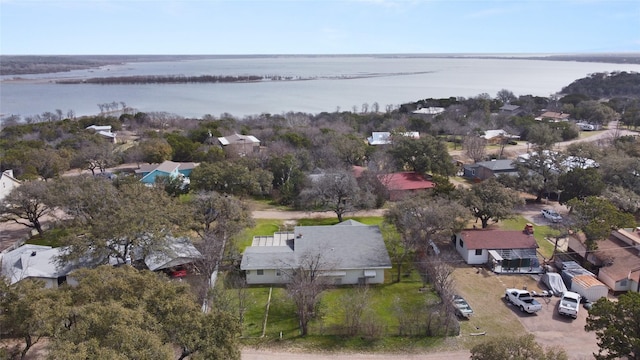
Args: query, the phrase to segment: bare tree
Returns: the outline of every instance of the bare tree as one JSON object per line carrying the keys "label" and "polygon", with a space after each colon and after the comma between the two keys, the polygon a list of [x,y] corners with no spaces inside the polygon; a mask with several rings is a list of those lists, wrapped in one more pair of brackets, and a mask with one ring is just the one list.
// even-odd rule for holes
{"label": "bare tree", "polygon": [[212,192],[203,192],[196,193],[188,205],[192,215],[191,229],[199,235],[200,241],[195,244],[199,249],[203,256],[198,265],[206,277],[207,285],[205,289],[214,285],[211,281],[211,276],[218,268],[223,257],[227,242],[233,236],[239,233],[243,229],[254,225],[247,205],[233,196]]}
{"label": "bare tree", "polygon": [[483,160],[485,156],[486,152],[486,140],[479,136],[469,135],[464,138],[463,145],[464,150],[465,148],[465,154],[470,158],[476,163]]}
{"label": "bare tree", "polygon": [[302,336],[308,335],[308,324],[317,314],[317,308],[320,298],[321,293],[330,287],[329,281],[329,277],[325,276],[326,272],[332,270],[332,265],[328,264],[323,258],[321,250],[317,249],[316,251],[311,251],[301,255],[296,266],[284,271],[289,280],[286,286],[286,291],[288,295],[294,302]]}
{"label": "bare tree", "polygon": [[18,224],[34,229],[41,235],[43,235],[42,218],[51,213],[52,209],[48,205],[48,184],[38,181],[33,181],[25,183],[14,189],[5,198],[0,204],[0,218],[4,221],[12,221]]}
{"label": "bare tree", "polygon": [[348,171],[337,171],[321,175],[317,180],[313,182],[311,187],[303,191],[301,195],[305,204],[312,209],[329,210],[335,212],[338,218],[341,223],[345,214],[356,210],[359,208],[370,208],[373,204],[373,198],[367,197],[363,197],[357,182],[353,174]]}
{"label": "bare tree", "polygon": [[371,306],[371,298],[368,286],[362,286],[350,291],[344,295],[342,299],[344,320],[347,328],[347,333],[352,336],[356,335],[360,332],[365,312]]}
{"label": "bare tree", "polygon": [[439,198],[434,199],[426,198],[411,198],[398,203],[385,214],[385,221],[394,225],[400,234],[402,252],[398,258],[398,282],[400,279],[401,269],[401,262],[410,254],[415,252],[426,253],[429,247],[435,248],[435,243],[443,239],[447,239],[454,233],[462,229],[470,217],[470,212],[460,204],[451,200]]}
{"label": "bare tree", "polygon": [[505,89],[502,89],[497,93],[496,98],[505,104],[509,104],[510,102],[515,100],[517,99],[513,92],[509,90]]}

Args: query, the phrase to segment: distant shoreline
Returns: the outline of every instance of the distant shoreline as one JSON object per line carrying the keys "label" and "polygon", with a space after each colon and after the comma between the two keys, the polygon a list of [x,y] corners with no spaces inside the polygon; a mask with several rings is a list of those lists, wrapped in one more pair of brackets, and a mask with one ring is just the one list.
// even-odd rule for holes
{"label": "distant shoreline", "polygon": [[621,64],[640,64],[640,53],[600,53],[568,54],[512,54],[446,53],[444,54],[350,54],[268,55],[264,54],[248,55],[0,55],[0,75],[4,76],[21,75],[29,75],[51,73],[62,73],[74,70],[83,70],[97,68],[103,66],[137,62],[179,61],[214,59],[227,59],[242,58],[246,59],[267,58],[287,58],[352,57],[407,58],[437,58],[460,59],[489,59],[522,60],[569,61]]}

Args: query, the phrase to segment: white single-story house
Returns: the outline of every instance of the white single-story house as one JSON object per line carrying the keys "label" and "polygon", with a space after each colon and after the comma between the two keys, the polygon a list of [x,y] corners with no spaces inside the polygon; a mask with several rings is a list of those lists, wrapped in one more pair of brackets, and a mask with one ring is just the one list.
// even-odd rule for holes
{"label": "white single-story house", "polygon": [[488,264],[495,273],[542,273],[542,268],[537,257],[537,250],[538,246],[534,237],[522,231],[491,230],[483,229],[467,229],[453,236],[452,239],[456,249],[468,265],[475,265]]}
{"label": "white single-story house", "polygon": [[437,115],[442,113],[446,110],[445,109],[444,107],[425,107],[416,110],[412,112],[413,114],[424,115]]}
{"label": "white single-story house", "polygon": [[[587,168],[599,167],[599,164],[593,159],[576,156],[568,156],[564,157],[561,153],[554,151],[544,150],[542,154],[549,169],[556,171],[561,171],[556,166],[555,162],[560,162],[560,167],[564,169],[569,170],[576,168],[589,169]],[[526,153],[518,155],[516,161],[521,163],[529,161],[532,157],[534,158],[538,156],[537,152]],[[558,157],[560,161],[555,161]]]}
{"label": "white single-story house", "polygon": [[218,140],[221,146],[222,146],[229,151],[233,151],[238,153],[239,155],[244,156],[250,153],[255,152],[259,152],[260,148],[260,140],[254,136],[250,135],[242,135],[237,133],[232,135],[224,137],[218,137]]}
{"label": "white single-story house", "polygon": [[[66,264],[62,264],[57,260],[65,251],[66,247],[55,247],[25,244],[13,250],[0,254],[1,268],[2,275],[12,284],[28,278],[44,281],[46,288],[56,288],[64,282],[74,283],[68,276],[73,270],[85,267],[92,267],[101,262],[94,259],[81,260]],[[195,262],[203,256],[187,238],[180,238],[168,237],[166,247],[163,251],[156,251],[141,257],[134,255],[141,252],[133,250],[134,260],[142,260],[150,271],[156,271],[163,270]],[[114,265],[122,265],[122,262],[110,257],[108,263]]]}
{"label": "white single-story house", "polygon": [[85,128],[87,130],[91,130],[105,138],[114,143],[116,143],[116,133],[112,132],[112,126],[110,125],[92,125]]}
{"label": "white single-story house", "polygon": [[481,137],[488,141],[487,142],[491,143],[495,143],[500,141],[504,139],[515,140],[520,139],[520,135],[513,135],[502,129],[493,129],[491,130],[485,130],[484,133]]}
{"label": "white single-story house", "polygon": [[0,202],[15,188],[17,188],[22,183],[14,177],[13,170],[8,169],[4,171],[0,175]]}
{"label": "white single-story house", "polygon": [[1,255],[2,267],[2,275],[12,284],[16,283],[24,279],[30,278],[43,281],[46,288],[56,288],[61,284],[67,281],[67,275],[75,268],[72,266],[59,266],[57,259],[65,248],[53,248],[49,246],[26,244]]}
{"label": "white single-story house", "polygon": [[[372,136],[367,138],[368,144],[373,146],[384,145],[392,144],[392,136],[391,132],[372,132]],[[419,132],[411,131],[413,132],[405,132],[394,134],[397,136],[402,136],[414,139],[419,139],[420,137]]]}
{"label": "white single-story house", "polygon": [[391,268],[391,262],[379,226],[367,225],[352,220],[348,220],[332,226],[296,226],[292,232],[278,232],[272,235],[254,237],[252,245],[244,250],[240,269],[245,271],[247,284],[287,284],[290,270],[303,266],[303,259],[310,256],[319,256],[321,268],[320,275],[328,277],[333,284],[379,284],[384,282],[384,271]]}

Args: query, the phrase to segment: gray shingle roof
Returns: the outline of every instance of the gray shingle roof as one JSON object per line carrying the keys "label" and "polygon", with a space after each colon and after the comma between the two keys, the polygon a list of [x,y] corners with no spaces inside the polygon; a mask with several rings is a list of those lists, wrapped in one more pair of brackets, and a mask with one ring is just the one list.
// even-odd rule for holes
{"label": "gray shingle roof", "polygon": [[355,221],[346,221],[348,222],[332,226],[297,226],[294,231],[296,235],[293,241],[293,248],[288,246],[252,246],[247,248],[244,253],[241,265],[242,270],[284,268],[284,265],[295,266],[302,257],[309,254],[316,255],[319,251],[322,255],[322,260],[333,269],[390,268],[391,262],[382,235],[378,226],[364,225]]}

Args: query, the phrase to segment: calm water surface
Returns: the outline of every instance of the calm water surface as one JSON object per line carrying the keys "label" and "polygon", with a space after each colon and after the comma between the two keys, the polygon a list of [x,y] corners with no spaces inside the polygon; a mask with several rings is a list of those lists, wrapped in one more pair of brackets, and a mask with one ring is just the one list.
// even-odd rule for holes
{"label": "calm water surface", "polygon": [[[10,81],[14,76],[0,77],[0,115],[16,114],[27,116],[60,109],[65,113],[71,109],[79,116],[99,113],[98,103],[123,102],[139,111],[164,111],[187,117],[199,118],[206,114],[219,115],[226,112],[238,116],[295,111],[314,113],[326,111],[361,109],[362,105],[377,102],[382,110],[388,105],[397,105],[427,98],[472,97],[485,92],[494,98],[499,90],[507,89],[518,95],[550,96],[575,80],[596,72],[627,71],[640,72],[640,65],[612,64],[514,59],[422,58],[364,56],[350,57],[249,57],[161,62],[140,62],[65,73],[20,76],[25,81]],[[64,78],[82,78],[133,75],[227,75],[292,76],[311,80],[257,82],[253,83],[185,84],[105,85],[82,84],[70,85],[56,84],[48,80]]]}

